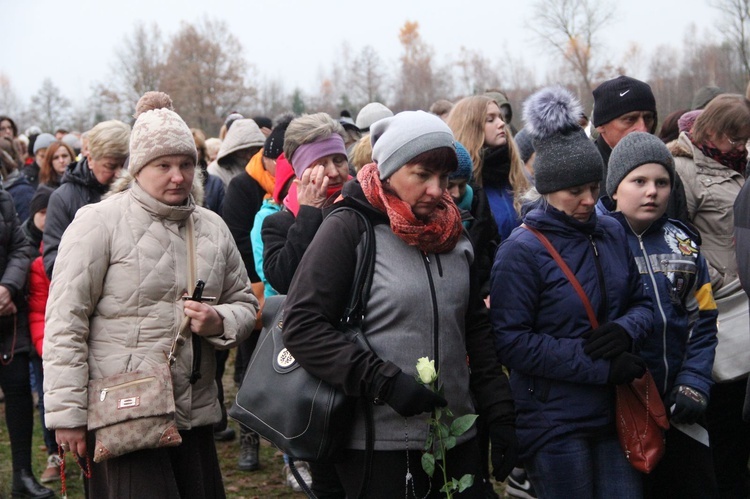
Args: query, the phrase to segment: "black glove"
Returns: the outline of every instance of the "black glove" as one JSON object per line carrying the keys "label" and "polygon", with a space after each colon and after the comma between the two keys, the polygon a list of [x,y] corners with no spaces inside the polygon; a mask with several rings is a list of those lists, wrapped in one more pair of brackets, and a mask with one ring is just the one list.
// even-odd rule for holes
{"label": "black glove", "polygon": [[621,384],[628,383],[643,376],[646,371],[646,364],[643,359],[636,355],[628,353],[623,353],[610,361],[610,368],[607,382],[611,384]]}
{"label": "black glove", "polygon": [[409,417],[426,412],[430,412],[437,407],[443,407],[447,405],[447,401],[441,396],[427,388],[418,382],[412,377],[402,372],[401,372],[384,384],[379,397],[381,399],[393,408],[400,416]]}
{"label": "black glove", "polygon": [[697,390],[685,385],[676,386],[671,394],[675,405],[671,417],[671,421],[675,423],[694,424],[705,411],[708,403],[707,397]]}
{"label": "black glove", "polygon": [[493,476],[499,482],[503,482],[518,462],[518,443],[516,437],[514,426],[505,424],[497,424],[489,426],[489,435],[491,446],[491,461],[493,469]]}
{"label": "black glove", "polygon": [[611,359],[630,350],[632,343],[631,338],[622,326],[614,322],[609,322],[585,334],[584,352],[590,356],[593,360],[604,359]]}

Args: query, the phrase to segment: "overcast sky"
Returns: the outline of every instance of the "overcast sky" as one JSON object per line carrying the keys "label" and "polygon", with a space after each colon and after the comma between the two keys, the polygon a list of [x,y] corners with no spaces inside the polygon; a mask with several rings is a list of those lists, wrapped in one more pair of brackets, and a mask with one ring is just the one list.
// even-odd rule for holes
{"label": "overcast sky", "polygon": [[[247,60],[254,65],[260,76],[282,80],[288,92],[297,87],[309,92],[317,91],[316,76],[340,53],[338,47],[346,40],[356,53],[365,45],[372,45],[386,63],[393,63],[401,53],[397,33],[405,21],[418,21],[423,40],[435,49],[438,62],[456,55],[461,46],[477,51],[494,61],[509,52],[521,57],[540,73],[550,59],[535,43],[526,23],[533,22],[533,0],[457,1],[433,0],[369,0],[365,1],[295,0],[172,0],[0,0],[0,28],[6,47],[0,56],[0,72],[9,77],[16,93],[25,101],[38,90],[43,79],[49,77],[72,102],[81,102],[90,95],[92,81],[110,82],[115,49],[138,21],[157,22],[166,37],[176,33],[181,21],[194,22],[205,16],[226,21],[231,31],[242,43]],[[665,44],[680,48],[686,36],[719,37],[717,26],[720,15],[706,0],[617,0],[617,18],[606,31],[604,41],[616,61],[632,41],[640,44],[645,54],[641,77],[645,78],[651,53],[657,46]]]}

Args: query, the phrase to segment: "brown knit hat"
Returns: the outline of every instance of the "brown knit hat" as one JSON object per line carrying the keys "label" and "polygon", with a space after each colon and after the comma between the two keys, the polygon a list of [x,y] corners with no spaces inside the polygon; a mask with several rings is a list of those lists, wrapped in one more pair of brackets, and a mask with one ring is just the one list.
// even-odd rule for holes
{"label": "brown knit hat", "polygon": [[132,130],[130,142],[130,153],[128,170],[131,175],[135,177],[141,169],[155,159],[166,155],[189,155],[197,164],[197,152],[191,131],[179,115],[173,111],[171,98],[163,92],[147,92],[139,100],[136,107],[135,122]]}

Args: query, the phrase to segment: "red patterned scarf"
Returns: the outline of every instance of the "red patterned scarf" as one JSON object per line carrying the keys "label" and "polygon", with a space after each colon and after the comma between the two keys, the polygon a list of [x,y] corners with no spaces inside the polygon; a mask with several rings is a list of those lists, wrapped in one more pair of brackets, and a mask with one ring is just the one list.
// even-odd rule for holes
{"label": "red patterned scarf", "polygon": [[357,176],[367,200],[377,209],[387,214],[392,232],[409,245],[415,246],[425,253],[444,253],[454,249],[462,233],[461,215],[447,190],[443,194],[442,198],[435,210],[427,220],[418,219],[412,211],[410,206],[393,193],[384,189],[379,176],[379,172],[375,163],[371,163],[360,170]]}

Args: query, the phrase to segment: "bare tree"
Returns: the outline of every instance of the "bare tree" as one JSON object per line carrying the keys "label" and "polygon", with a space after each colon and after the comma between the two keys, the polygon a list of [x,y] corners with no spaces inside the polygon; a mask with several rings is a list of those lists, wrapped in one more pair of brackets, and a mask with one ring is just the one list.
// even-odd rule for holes
{"label": "bare tree", "polygon": [[[448,95],[446,78],[441,76],[441,71],[434,67],[434,51],[421,37],[418,23],[406,21],[400,30],[399,39],[403,49],[403,53],[400,59],[400,71],[395,82],[396,101],[394,106],[397,110],[412,109],[428,109],[433,102]],[[442,74],[447,76],[451,73],[445,70]]]}
{"label": "bare tree", "polygon": [[579,96],[587,109],[592,99],[591,93],[594,87],[594,79],[598,69],[598,53],[602,48],[598,39],[604,28],[613,20],[615,13],[614,6],[611,1],[583,0],[537,0],[534,5],[534,22],[527,25],[536,34],[545,49],[550,46],[561,56],[578,77]]}
{"label": "bare tree", "polygon": [[145,92],[160,89],[160,84],[165,62],[164,45],[158,25],[153,23],[147,27],[140,21],[135,26],[132,33],[124,37],[122,44],[116,51],[115,61],[112,68],[113,75],[117,75],[118,92],[120,99],[127,108],[126,112],[132,114],[138,100]]}
{"label": "bare tree", "polygon": [[271,80],[263,80],[258,86],[256,109],[257,114],[274,117],[288,111],[291,109],[290,96],[285,90],[282,81],[277,79]]}
{"label": "bare tree", "polygon": [[462,95],[469,95],[481,93],[486,90],[492,88],[499,88],[503,86],[500,80],[498,71],[492,68],[490,61],[479,52],[461,47],[455,66],[460,70],[457,73],[459,82],[458,93]]}
{"label": "bare tree", "polygon": [[11,117],[16,121],[22,112],[22,107],[21,102],[12,86],[10,78],[5,75],[5,73],[0,72],[0,115],[6,115]]}
{"label": "bare tree", "polygon": [[181,29],[171,40],[161,83],[162,89],[170,95],[178,112],[190,126],[202,128],[208,135],[217,134],[226,114],[251,104],[256,91],[248,82],[250,67],[245,58],[242,46],[236,37],[230,33],[226,22],[205,20],[198,25],[183,23]]}
{"label": "bare tree", "polygon": [[31,100],[30,113],[44,132],[53,132],[56,128],[68,126],[69,117],[71,108],[71,103],[60,91],[53,83],[51,79],[47,78],[43,80],[42,85],[39,91]]}
{"label": "bare tree", "polygon": [[360,108],[371,102],[385,100],[385,91],[386,75],[384,69],[384,65],[377,51],[372,46],[368,45],[363,47],[359,54],[354,61],[353,74],[353,85],[356,92],[355,97]]}
{"label": "bare tree", "polygon": [[725,39],[730,43],[735,50],[740,63],[743,69],[743,75],[745,81],[750,78],[750,0],[712,0],[711,5],[723,13],[720,23],[720,30],[724,35]]}

